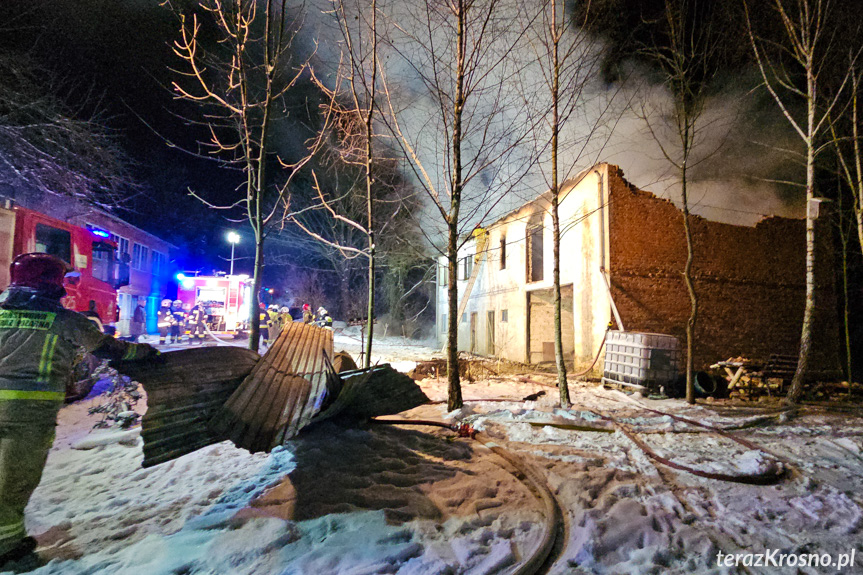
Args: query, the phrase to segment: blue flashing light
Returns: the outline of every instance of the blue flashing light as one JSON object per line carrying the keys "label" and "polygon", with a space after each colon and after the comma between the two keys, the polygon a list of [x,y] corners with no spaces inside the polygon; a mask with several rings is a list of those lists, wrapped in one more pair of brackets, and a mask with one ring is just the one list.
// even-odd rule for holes
{"label": "blue flashing light", "polygon": [[182,281],[186,279],[186,276],[181,272],[179,273],[177,273],[175,277],[176,277],[177,280],[182,282]]}
{"label": "blue flashing light", "polygon": [[88,224],[88,228],[90,232],[99,237],[106,238],[110,238],[111,234],[106,230],[89,225]]}

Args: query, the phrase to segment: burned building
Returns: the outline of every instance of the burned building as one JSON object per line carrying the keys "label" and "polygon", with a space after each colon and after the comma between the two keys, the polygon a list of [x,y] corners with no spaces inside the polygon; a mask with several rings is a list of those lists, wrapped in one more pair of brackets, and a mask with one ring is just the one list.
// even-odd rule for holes
{"label": "burned building", "polygon": [[[631,331],[671,334],[683,341],[691,306],[682,275],[687,254],[681,211],[670,201],[638,189],[625,180],[619,167],[604,163],[591,167],[563,185],[560,193],[562,325],[564,353],[576,368],[587,367],[596,355],[610,322]],[[799,346],[805,295],[805,221],[769,216],[754,226],[741,226],[711,221],[691,215],[695,254],[693,276],[700,303],[695,345],[695,365],[699,368],[729,357],[767,358],[771,354],[796,354]],[[547,192],[481,230],[477,230],[459,253],[459,350],[536,364],[554,360],[551,197]],[[814,334],[815,366],[831,369],[838,363],[838,327],[828,234],[822,232],[819,253],[816,330]],[[441,259],[438,272],[437,331],[441,345],[446,340],[446,259]]]}

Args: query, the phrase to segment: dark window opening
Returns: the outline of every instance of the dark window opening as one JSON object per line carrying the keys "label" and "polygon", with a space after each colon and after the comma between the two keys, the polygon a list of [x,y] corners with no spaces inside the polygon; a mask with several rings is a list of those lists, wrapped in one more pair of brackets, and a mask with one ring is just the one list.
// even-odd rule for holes
{"label": "dark window opening", "polygon": [[101,242],[93,242],[92,247],[92,274],[94,278],[113,285],[114,283],[114,249],[111,245]]}
{"label": "dark window opening", "polygon": [[43,224],[36,224],[36,242],[35,251],[41,253],[45,253],[53,255],[61,259],[70,264],[72,263],[71,254],[71,235],[69,231],[56,228]]}
{"label": "dark window opening", "polygon": [[528,238],[527,247],[527,282],[533,282],[542,281],[544,272],[543,255],[544,255],[543,242],[543,233],[542,214],[536,214],[529,219],[527,234]]}
{"label": "dark window opening", "polygon": [[501,234],[500,243],[500,269],[502,270],[506,268],[506,236]]}
{"label": "dark window opening", "polygon": [[470,275],[472,274],[474,261],[474,256],[470,255],[462,259],[461,262],[460,269],[461,275],[460,279],[465,280],[469,279]]}

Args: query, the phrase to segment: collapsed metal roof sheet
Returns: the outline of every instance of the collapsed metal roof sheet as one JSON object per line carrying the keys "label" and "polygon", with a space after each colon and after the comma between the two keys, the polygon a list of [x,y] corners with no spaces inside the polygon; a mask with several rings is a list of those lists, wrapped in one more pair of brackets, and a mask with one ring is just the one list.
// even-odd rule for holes
{"label": "collapsed metal roof sheet", "polygon": [[203,347],[162,354],[160,362],[119,362],[114,365],[120,372],[143,384],[147,395],[148,409],[142,421],[142,430],[144,459],[142,465],[147,467],[168,461],[224,439],[211,431],[206,424],[249,374],[259,360],[259,355],[253,351],[236,347]]}
{"label": "collapsed metal roof sheet", "polygon": [[230,439],[238,446],[253,451],[267,451],[293,437],[316,414],[324,400],[329,358],[333,358],[333,331],[308,324],[295,322],[286,325],[273,345],[231,396],[210,420],[210,427],[219,436]]}

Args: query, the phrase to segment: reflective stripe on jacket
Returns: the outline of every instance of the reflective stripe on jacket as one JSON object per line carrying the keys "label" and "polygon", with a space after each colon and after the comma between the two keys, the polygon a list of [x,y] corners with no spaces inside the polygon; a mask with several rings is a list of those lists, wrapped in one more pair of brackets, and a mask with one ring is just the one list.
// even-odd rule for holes
{"label": "reflective stripe on jacket", "polygon": [[45,400],[62,401],[65,396],[66,383],[70,375],[76,351],[80,347],[104,357],[120,358],[125,355],[132,359],[145,348],[117,340],[100,332],[90,320],[81,314],[63,308],[57,300],[41,297],[37,291],[27,288],[11,288],[0,295],[0,400]]}

